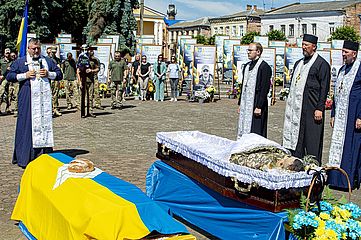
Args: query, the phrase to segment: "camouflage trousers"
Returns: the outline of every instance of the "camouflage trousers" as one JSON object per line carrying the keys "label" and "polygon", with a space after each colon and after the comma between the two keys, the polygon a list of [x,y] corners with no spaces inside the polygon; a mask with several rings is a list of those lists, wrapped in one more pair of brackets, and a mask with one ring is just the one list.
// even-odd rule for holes
{"label": "camouflage trousers", "polygon": [[123,87],[123,83],[119,81],[120,82],[116,81],[117,82],[111,82],[110,86],[111,94],[112,103],[111,104],[112,106],[116,106],[117,104],[121,104],[122,98]]}
{"label": "camouflage trousers", "polygon": [[[65,93],[66,97],[67,105],[76,106],[76,107],[79,106],[80,99],[79,92],[79,88],[77,80],[65,80]],[[72,103],[74,102],[75,104]]]}
{"label": "camouflage trousers", "polygon": [[59,107],[59,103],[58,98],[59,98],[60,82],[58,81],[52,80],[51,82],[52,98],[53,111],[57,109]]}
{"label": "camouflage trousers", "polygon": [[99,89],[100,84],[97,78],[95,78],[94,83],[94,99],[95,105],[96,107],[100,107],[101,106],[100,91],[100,87]]}
{"label": "camouflage trousers", "polygon": [[5,79],[2,80],[0,87],[0,109],[1,111],[1,106],[4,101],[6,105],[6,110],[9,110],[10,104],[9,87],[10,83]]}
{"label": "camouflage trousers", "polygon": [[13,83],[11,83],[9,87],[10,104],[11,105],[13,105],[14,111],[17,111],[18,109],[18,99],[19,87],[19,83],[17,82]]}

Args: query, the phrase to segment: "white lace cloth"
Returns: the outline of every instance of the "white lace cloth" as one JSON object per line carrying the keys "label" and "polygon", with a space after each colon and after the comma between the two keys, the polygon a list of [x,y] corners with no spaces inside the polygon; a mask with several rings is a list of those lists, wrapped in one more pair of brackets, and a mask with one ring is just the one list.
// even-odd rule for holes
{"label": "white lace cloth", "polygon": [[94,171],[82,173],[77,173],[69,172],[68,168],[69,164],[65,164],[60,167],[59,168],[57,174],[56,181],[53,187],[53,190],[60,186],[63,183],[68,179],[71,178],[93,178],[102,173],[103,171],[98,168],[95,167]]}
{"label": "white lace cloth", "polygon": [[226,177],[236,177],[239,181],[250,184],[255,182],[260,186],[273,190],[285,188],[296,188],[309,186],[313,175],[309,175],[305,172],[284,172],[272,170],[267,172],[238,165],[229,161],[231,154],[250,150],[255,147],[273,146],[279,148],[288,153],[290,153],[279,144],[256,134],[245,134],[238,140],[234,141],[216,136],[207,134],[197,131],[179,131],[175,132],[161,132],[157,133],[156,138],[157,142],[178,153],[208,167],[219,174]]}

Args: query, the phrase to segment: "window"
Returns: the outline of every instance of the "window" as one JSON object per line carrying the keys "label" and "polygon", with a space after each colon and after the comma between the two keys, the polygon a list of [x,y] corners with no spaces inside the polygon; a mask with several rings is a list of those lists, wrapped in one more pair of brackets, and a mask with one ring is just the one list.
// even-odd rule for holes
{"label": "window", "polygon": [[242,25],[240,26],[239,27],[239,34],[240,36],[244,36],[244,26]]}
{"label": "window", "polygon": [[315,22],[313,25],[312,23],[312,33],[313,35],[317,35],[316,26]]}
{"label": "window", "polygon": [[281,32],[286,35],[285,29],[285,25],[281,25]]}
{"label": "window", "polygon": [[225,34],[228,35],[230,34],[230,30],[229,26],[226,26],[225,31],[226,31]]}
{"label": "window", "polygon": [[289,27],[289,36],[294,36],[294,24],[290,24]]}
{"label": "window", "polygon": [[236,30],[236,26],[232,26],[232,36],[236,36],[237,35]]}
{"label": "window", "polygon": [[214,29],[214,34],[218,34],[218,28],[216,26]]}
{"label": "window", "polygon": [[269,27],[269,31],[273,31],[274,29],[274,25],[270,25]]}
{"label": "window", "polygon": [[223,27],[221,27],[220,26],[219,31],[220,34],[224,34]]}
{"label": "window", "polygon": [[307,24],[302,24],[302,32],[303,36],[305,34],[307,34]]}
{"label": "window", "polygon": [[335,30],[335,24],[333,23],[329,23],[330,34],[332,34]]}

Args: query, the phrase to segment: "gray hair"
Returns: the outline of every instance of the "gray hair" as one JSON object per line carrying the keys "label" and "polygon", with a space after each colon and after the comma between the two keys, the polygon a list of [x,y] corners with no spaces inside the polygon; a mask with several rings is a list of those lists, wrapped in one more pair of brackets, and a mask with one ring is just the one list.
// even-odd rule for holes
{"label": "gray hair", "polygon": [[38,38],[30,38],[28,42],[28,45],[33,44],[40,44],[40,39]]}

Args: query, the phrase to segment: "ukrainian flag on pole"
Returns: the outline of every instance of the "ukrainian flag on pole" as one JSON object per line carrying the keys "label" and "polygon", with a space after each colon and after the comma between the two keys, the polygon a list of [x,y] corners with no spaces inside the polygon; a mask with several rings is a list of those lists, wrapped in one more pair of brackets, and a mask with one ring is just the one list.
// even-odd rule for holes
{"label": "ukrainian flag on pole", "polygon": [[18,36],[17,41],[16,47],[19,52],[19,57],[22,57],[26,55],[27,40],[28,22],[28,0],[26,0],[25,7],[22,20],[21,23]]}

